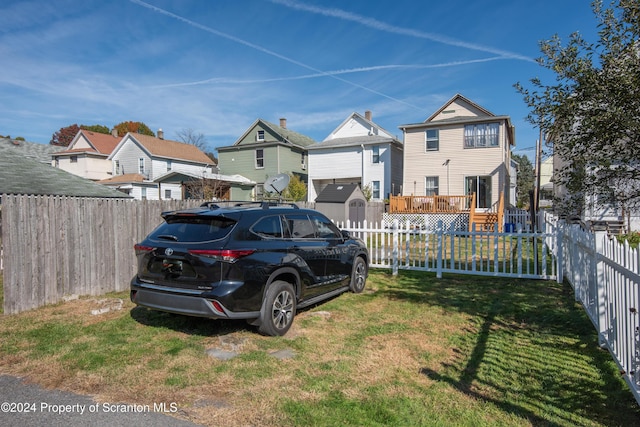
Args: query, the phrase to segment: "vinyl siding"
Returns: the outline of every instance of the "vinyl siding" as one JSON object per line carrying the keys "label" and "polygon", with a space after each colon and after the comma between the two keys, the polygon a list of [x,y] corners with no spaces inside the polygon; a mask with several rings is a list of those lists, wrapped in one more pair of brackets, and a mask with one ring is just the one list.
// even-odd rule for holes
{"label": "vinyl siding", "polygon": [[[425,176],[439,176],[439,194],[447,196],[447,187],[449,195],[465,195],[465,178],[469,176],[492,176],[492,194],[493,202],[497,201],[500,191],[505,189],[505,180],[507,176],[505,165],[506,157],[505,153],[506,137],[506,129],[502,121],[499,131],[499,146],[495,147],[464,149],[464,125],[444,125],[438,128],[439,132],[439,151],[425,151],[425,129],[410,129],[405,132],[404,164],[403,195],[425,195]],[[448,168],[450,182],[447,184],[447,166],[443,165],[448,158],[450,160]]]}

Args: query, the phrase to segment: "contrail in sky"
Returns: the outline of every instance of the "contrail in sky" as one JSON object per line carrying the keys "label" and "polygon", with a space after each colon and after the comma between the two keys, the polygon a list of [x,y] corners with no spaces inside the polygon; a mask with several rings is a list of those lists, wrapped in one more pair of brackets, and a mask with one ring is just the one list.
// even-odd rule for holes
{"label": "contrail in sky", "polygon": [[273,3],[295,9],[354,22],[378,30],[401,35],[431,40],[440,43],[499,55],[511,59],[526,60],[524,61],[535,62],[535,60],[526,56],[490,47],[479,45],[458,40],[441,35],[414,30],[395,26],[379,21],[375,19],[359,15],[336,8],[322,8],[297,2],[293,0],[269,0]]}
{"label": "contrail in sky", "polygon": [[191,26],[238,43],[272,56],[307,69],[326,77],[330,77],[334,79],[369,92],[388,99],[408,106],[418,110],[423,110],[419,107],[375,90],[344,79],[336,75],[330,74],[318,69],[255,44],[217,30],[195,22],[140,0],[130,0],[131,2],[156,12],[180,21]]}
{"label": "contrail in sky", "polygon": [[415,65],[385,65],[355,68],[342,70],[328,71],[320,73],[286,77],[280,77],[261,79],[238,79],[219,77],[197,81],[153,86],[153,88],[161,88],[191,86],[205,84],[251,84],[299,80],[356,73],[392,69],[419,69],[440,68],[499,60],[504,60],[508,58],[501,56],[487,58],[461,61],[454,61],[445,63],[426,65],[417,64]]}

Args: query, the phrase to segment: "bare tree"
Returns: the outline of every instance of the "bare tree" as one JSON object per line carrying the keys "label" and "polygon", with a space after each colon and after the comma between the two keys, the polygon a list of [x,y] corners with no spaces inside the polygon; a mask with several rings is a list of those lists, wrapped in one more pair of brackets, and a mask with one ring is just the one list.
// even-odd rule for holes
{"label": "bare tree", "polygon": [[185,128],[176,132],[176,139],[185,143],[193,145],[200,149],[201,151],[205,152],[208,145],[204,134],[197,132],[190,128]]}

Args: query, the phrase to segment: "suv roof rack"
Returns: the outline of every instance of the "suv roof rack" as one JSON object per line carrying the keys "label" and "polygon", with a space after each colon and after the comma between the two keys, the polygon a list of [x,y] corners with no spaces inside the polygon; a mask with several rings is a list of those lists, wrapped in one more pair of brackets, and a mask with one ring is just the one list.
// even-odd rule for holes
{"label": "suv roof rack", "polygon": [[295,209],[299,209],[299,206],[294,203],[290,202],[268,201],[220,201],[226,205],[222,206],[216,202],[204,202],[199,206],[211,209],[220,209],[226,207],[233,207],[250,206],[252,205],[261,207],[263,209],[269,209],[270,207],[285,206],[290,207]]}

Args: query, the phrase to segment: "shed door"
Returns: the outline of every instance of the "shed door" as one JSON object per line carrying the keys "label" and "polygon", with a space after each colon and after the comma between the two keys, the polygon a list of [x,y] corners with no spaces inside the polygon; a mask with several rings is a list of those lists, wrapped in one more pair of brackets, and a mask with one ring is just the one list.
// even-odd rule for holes
{"label": "shed door", "polygon": [[362,223],[365,219],[366,204],[365,200],[360,199],[356,199],[349,202],[349,212],[348,216],[351,223]]}

